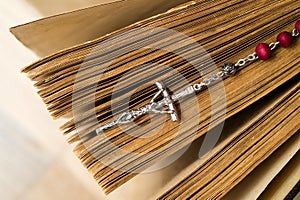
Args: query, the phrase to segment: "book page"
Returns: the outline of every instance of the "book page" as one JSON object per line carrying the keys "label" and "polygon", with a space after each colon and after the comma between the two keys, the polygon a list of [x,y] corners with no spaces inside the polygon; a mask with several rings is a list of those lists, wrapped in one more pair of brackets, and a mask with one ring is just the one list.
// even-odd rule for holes
{"label": "book page", "polygon": [[[289,193],[297,183],[299,181],[300,173],[300,153],[298,152],[292,159],[268,186],[266,189],[258,199],[284,199]],[[295,139],[299,141],[299,136],[298,139]],[[298,145],[298,149],[299,151],[299,147]]]}
{"label": "book page", "polygon": [[30,23],[11,28],[11,32],[26,46],[35,52],[39,56],[43,57],[61,50],[92,40],[126,26],[136,22],[166,11],[178,5],[187,1],[188,0],[174,0],[170,1],[164,0],[120,0],[111,3],[103,4],[88,8],[46,18]]}
{"label": "book page", "polygon": [[299,134],[295,140],[290,140],[277,150],[273,155],[260,165],[238,185],[232,190],[223,198],[224,200],[237,199],[243,200],[252,199],[257,199],[261,193],[265,190],[268,185],[275,177],[279,173],[281,173],[281,171],[299,150],[300,144]]}
{"label": "book page", "polygon": [[41,1],[37,0],[27,0],[27,2],[33,6],[44,16],[50,16],[64,13],[74,11],[79,9],[83,9],[89,7],[95,6],[97,5],[111,3],[120,1],[122,0],[62,0],[64,1],[58,0],[45,0]]}

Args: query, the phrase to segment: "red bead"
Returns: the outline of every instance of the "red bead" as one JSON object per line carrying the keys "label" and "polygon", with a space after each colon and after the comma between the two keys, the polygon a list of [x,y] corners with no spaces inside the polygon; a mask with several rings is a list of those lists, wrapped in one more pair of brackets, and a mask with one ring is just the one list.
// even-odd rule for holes
{"label": "red bead", "polygon": [[277,37],[277,41],[279,42],[280,46],[284,47],[288,47],[292,45],[293,37],[291,33],[284,31],[285,32],[281,32]]}
{"label": "red bead", "polygon": [[262,60],[266,60],[270,58],[271,56],[271,50],[268,44],[262,43],[261,43],[257,45],[256,50],[255,50],[258,57]]}
{"label": "red bead", "polygon": [[300,20],[298,20],[295,25],[295,28],[299,34],[300,32]]}

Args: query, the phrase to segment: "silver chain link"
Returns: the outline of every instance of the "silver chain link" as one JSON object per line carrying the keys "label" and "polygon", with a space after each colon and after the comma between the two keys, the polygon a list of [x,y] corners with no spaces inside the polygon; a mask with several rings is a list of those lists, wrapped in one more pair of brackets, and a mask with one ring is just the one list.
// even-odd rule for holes
{"label": "silver chain link", "polygon": [[256,53],[253,53],[249,55],[245,58],[244,59],[240,59],[235,65],[236,67],[240,67],[246,64],[247,62],[256,60],[258,59],[258,55],[257,57]]}
{"label": "silver chain link", "polygon": [[194,90],[197,91],[201,90],[204,86],[209,86],[211,83],[221,79],[225,74],[221,71],[219,72],[218,72],[214,74],[213,74],[208,78],[203,79],[203,81],[197,84],[194,84],[193,87]]}
{"label": "silver chain link", "polygon": [[292,31],[292,36],[295,37],[299,36],[299,35],[298,31],[294,28]]}
{"label": "silver chain link", "polygon": [[271,49],[272,50],[276,49],[277,47],[280,43],[278,42],[273,42],[275,43],[270,43],[269,46]]}

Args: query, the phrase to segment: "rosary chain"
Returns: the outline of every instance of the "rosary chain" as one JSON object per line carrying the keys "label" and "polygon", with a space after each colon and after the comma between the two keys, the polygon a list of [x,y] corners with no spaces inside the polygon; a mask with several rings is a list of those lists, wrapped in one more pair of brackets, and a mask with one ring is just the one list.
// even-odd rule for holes
{"label": "rosary chain", "polygon": [[[220,79],[224,76],[226,75],[229,76],[233,75],[235,72],[235,68],[228,69],[232,71],[230,73],[226,73],[224,67],[223,70],[211,75],[211,77],[203,79],[203,81],[199,83],[193,85],[193,89],[196,91],[200,91],[204,86],[209,86],[211,83]],[[238,62],[233,66],[238,67],[244,66],[247,63],[259,59],[259,58],[255,52],[251,54],[250,54],[245,58],[238,60]],[[280,42],[277,41],[269,44],[270,50],[272,51],[274,50],[279,46]],[[299,36],[299,35],[298,31],[294,28],[292,31],[292,36],[295,37]]]}
{"label": "rosary chain", "polygon": [[[170,95],[166,89],[163,83],[159,82],[155,82],[159,90],[157,94],[155,94],[150,103],[145,106],[138,109],[125,112],[116,120],[111,122],[96,129],[97,134],[99,134],[106,130],[111,128],[119,124],[125,124],[131,122],[137,118],[145,114],[150,112],[160,114],[170,114],[172,121],[177,121],[178,117],[175,108],[173,104],[177,101],[187,96],[199,91],[217,81],[221,79],[225,76],[233,76],[235,73],[238,67],[244,66],[246,63],[260,59],[265,60],[269,59],[271,55],[271,51],[275,50],[279,45],[285,47],[290,46],[291,44],[292,37],[298,37],[300,33],[298,27],[297,25],[290,33],[284,32],[277,36],[277,41],[269,44],[261,43],[256,48],[255,52],[249,55],[245,58],[238,60],[236,64],[228,62],[225,63],[221,71],[214,73],[207,78],[205,78],[199,83],[197,83],[174,95]],[[162,100],[158,100],[157,97],[160,95],[164,96]],[[163,109],[167,106],[168,110]],[[300,21],[296,22],[300,24]]]}

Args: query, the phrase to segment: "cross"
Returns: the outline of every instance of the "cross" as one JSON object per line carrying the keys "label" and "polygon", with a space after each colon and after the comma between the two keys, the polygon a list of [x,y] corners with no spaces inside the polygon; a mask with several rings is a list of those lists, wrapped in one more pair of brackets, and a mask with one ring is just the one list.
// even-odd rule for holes
{"label": "cross", "polygon": [[[152,113],[165,114],[170,114],[172,122],[173,121],[178,121],[178,116],[175,109],[174,102],[181,98],[182,98],[187,95],[192,93],[194,90],[190,87],[178,94],[173,96],[170,96],[167,90],[167,89],[162,82],[156,82],[156,86],[157,86],[159,90],[154,96],[148,105],[136,110],[132,110],[127,112],[122,113],[120,117],[116,120],[102,126],[96,129],[96,133],[100,135],[104,131],[113,127],[119,124],[125,124],[129,123],[133,121],[137,118],[147,113],[154,112]],[[163,97],[163,99],[158,101],[156,101],[157,99],[161,94]],[[165,107],[169,108],[165,111],[164,109]]]}
{"label": "cross", "polygon": [[[162,82],[156,82],[156,86],[158,87],[159,91],[159,92],[155,94],[150,103],[157,103],[157,105],[153,110],[152,108],[152,112],[154,112],[162,114],[170,114],[172,122],[173,121],[178,121],[178,115],[177,115],[175,107],[173,103],[174,103],[165,86]],[[163,95],[163,99],[161,101],[157,102],[155,102],[156,98],[161,94]],[[168,107],[168,110],[158,110],[162,107]]]}

